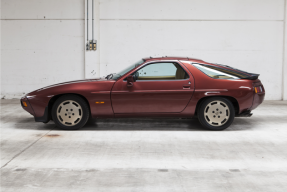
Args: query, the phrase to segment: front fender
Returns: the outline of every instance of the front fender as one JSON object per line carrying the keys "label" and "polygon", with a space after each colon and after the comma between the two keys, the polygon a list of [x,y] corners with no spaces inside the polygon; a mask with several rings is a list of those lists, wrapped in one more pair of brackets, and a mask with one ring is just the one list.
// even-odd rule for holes
{"label": "front fender", "polygon": [[[95,81],[83,82],[67,84],[63,84],[56,86],[52,86],[44,89],[40,89],[36,91],[30,93],[26,96],[30,103],[34,111],[34,116],[39,119],[45,115],[45,109],[49,106],[51,99],[61,95],[70,94],[75,94],[79,95],[83,97],[87,100],[91,110],[92,117],[103,116],[113,116],[113,113],[111,105],[110,94],[111,88],[116,81],[112,80],[110,81]],[[96,102],[101,101],[103,105],[97,105]]]}

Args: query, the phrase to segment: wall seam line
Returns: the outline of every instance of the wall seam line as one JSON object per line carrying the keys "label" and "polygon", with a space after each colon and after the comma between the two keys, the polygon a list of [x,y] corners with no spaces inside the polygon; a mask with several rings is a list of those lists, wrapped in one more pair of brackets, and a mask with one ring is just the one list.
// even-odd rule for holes
{"label": "wall seam line", "polygon": [[281,96],[283,101],[284,99],[285,93],[283,92],[285,92],[284,88],[285,90],[284,82],[285,78],[284,78],[285,62],[285,49],[286,33],[285,35],[286,31],[286,2],[287,0],[285,0],[284,3],[284,15],[283,30],[283,50],[282,57],[283,55],[282,60],[282,88],[281,92],[282,90],[282,94]]}
{"label": "wall seam line", "polygon": [[99,20],[108,21],[243,21],[258,22],[256,21],[266,22],[270,21],[271,22],[284,22],[284,18],[283,20],[231,20],[233,19],[227,20],[223,20],[217,19],[219,20],[202,19],[101,19]]}
{"label": "wall seam line", "polygon": [[99,0],[98,4],[99,2],[98,9],[99,13],[98,14],[99,18],[97,19],[99,19],[98,26],[99,24],[98,29],[98,37],[99,39],[97,41],[97,49],[99,50],[99,54],[98,55],[99,59],[98,62],[99,60],[98,66],[99,64],[98,70],[99,68],[99,75],[97,76],[101,77],[101,53],[100,44],[98,44],[102,42],[100,42],[101,34],[101,24],[100,20],[101,22],[100,16],[101,4]]}
{"label": "wall seam line", "polygon": [[[210,20],[194,19],[98,19],[101,20],[112,21],[116,20],[121,21],[119,20],[126,21],[252,21],[260,21],[264,22],[269,21],[284,22],[284,18],[283,20],[219,20]],[[3,20],[12,20],[10,21],[17,20],[85,20],[85,18],[83,19],[0,19]]]}
{"label": "wall seam line", "polygon": [[86,47],[86,45],[87,41],[86,43],[87,35],[86,37],[87,33],[86,28],[87,28],[87,24],[86,19],[87,19],[86,12],[87,0],[85,0],[84,3],[84,16],[85,14],[84,23],[84,72],[83,70],[84,75],[83,76],[85,80],[86,78],[86,50],[87,52]]}
{"label": "wall seam line", "polygon": [[0,19],[3,20],[13,20],[11,21],[16,20],[16,21],[19,20],[62,20],[60,21],[65,20],[86,20],[84,19]]}

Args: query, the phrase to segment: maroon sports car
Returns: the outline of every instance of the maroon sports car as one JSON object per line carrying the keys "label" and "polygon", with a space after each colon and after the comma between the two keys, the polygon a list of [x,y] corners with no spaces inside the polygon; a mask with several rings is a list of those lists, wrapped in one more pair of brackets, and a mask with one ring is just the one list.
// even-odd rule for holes
{"label": "maroon sports car", "polygon": [[150,117],[164,117],[187,118],[197,117],[202,125],[211,130],[222,130],[230,126],[236,116],[250,117],[252,115],[251,110],[255,109],[263,101],[265,94],[264,88],[257,74],[250,73],[233,68],[229,66],[209,63],[199,59],[184,57],[167,57],[153,58],[145,58],[123,70],[117,73],[110,74],[104,78],[73,81],[53,85],[39,89],[28,94],[21,98],[21,104],[24,109],[34,116],[36,122],[46,122],[53,120],[58,127],[71,130],[78,129],[84,126],[89,118]]}

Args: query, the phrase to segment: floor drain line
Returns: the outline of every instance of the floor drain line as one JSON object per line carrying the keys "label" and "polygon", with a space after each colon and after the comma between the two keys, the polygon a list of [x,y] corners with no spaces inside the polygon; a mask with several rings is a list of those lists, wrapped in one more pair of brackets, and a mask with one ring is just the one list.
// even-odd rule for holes
{"label": "floor drain line", "polygon": [[53,130],[49,130],[49,131],[38,139],[28,146],[21,151],[13,157],[12,158],[11,160],[10,160],[5,164],[1,167],[1,169],[8,165],[10,162],[20,155],[25,151],[35,144],[37,142],[42,138],[48,134],[48,133],[52,131]]}

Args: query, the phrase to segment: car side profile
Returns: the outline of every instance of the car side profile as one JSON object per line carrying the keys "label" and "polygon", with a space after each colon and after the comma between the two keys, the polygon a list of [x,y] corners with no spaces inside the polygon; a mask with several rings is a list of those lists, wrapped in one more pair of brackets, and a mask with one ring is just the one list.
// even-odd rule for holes
{"label": "car side profile", "polygon": [[34,116],[36,122],[42,122],[46,123],[53,120],[58,127],[67,130],[73,130],[81,128],[85,125],[89,118],[109,118],[132,117],[162,117],[185,118],[197,117],[202,125],[206,128],[212,130],[221,130],[225,129],[231,125],[235,117],[249,117],[253,114],[250,112],[263,102],[265,94],[265,90],[261,82],[258,78],[259,75],[243,71],[224,65],[209,63],[199,59],[184,57],[165,57],[151,58],[143,58],[138,62],[117,73],[114,73],[102,78],[81,80],[62,83],[53,85],[36,90],[28,94],[21,98],[21,104],[24,109]]}

